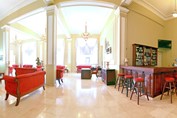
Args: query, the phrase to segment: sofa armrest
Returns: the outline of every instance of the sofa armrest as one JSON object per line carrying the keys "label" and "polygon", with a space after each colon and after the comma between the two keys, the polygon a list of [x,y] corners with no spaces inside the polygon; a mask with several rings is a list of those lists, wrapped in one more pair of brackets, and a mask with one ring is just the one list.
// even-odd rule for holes
{"label": "sofa armrest", "polygon": [[5,88],[6,92],[14,96],[18,95],[17,94],[17,87],[18,85],[16,81],[16,77],[6,75],[5,74],[3,79],[5,80]]}
{"label": "sofa armrest", "polygon": [[14,84],[15,80],[15,77],[6,75],[4,75],[3,80],[4,78],[5,82],[13,82]]}

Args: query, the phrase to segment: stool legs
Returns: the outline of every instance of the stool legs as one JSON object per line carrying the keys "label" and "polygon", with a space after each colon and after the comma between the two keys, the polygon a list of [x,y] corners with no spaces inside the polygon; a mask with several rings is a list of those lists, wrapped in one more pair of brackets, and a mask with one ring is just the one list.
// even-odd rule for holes
{"label": "stool legs", "polygon": [[129,79],[124,79],[123,81],[123,85],[121,93],[123,93],[124,88],[126,87],[126,95],[128,98],[128,93],[129,87],[131,92],[133,81],[133,79],[131,78],[127,78]]}
{"label": "stool legs", "polygon": [[118,84],[118,92],[119,90],[121,85],[122,87],[123,83],[124,76],[119,76],[116,78],[115,85],[115,89]]}
{"label": "stool legs", "polygon": [[116,87],[118,82],[119,76],[116,78],[115,85],[115,89]]}
{"label": "stool legs", "polygon": [[124,79],[125,78],[121,76],[119,79],[118,84],[118,92],[119,90],[121,85],[123,85]]}
{"label": "stool legs", "polygon": [[145,93],[144,93],[146,96],[148,101],[149,99],[147,92],[147,89],[145,87],[144,82],[135,82],[135,83],[132,90],[130,98],[131,101],[133,94],[135,89],[135,93],[136,92],[138,96],[137,101],[138,106],[139,104],[139,98],[142,94],[140,93],[144,90]]}
{"label": "stool legs", "polygon": [[[160,100],[162,100],[163,95],[165,91],[165,87],[166,88],[170,89],[168,91],[168,94],[170,90],[170,101],[172,104],[172,92],[174,88],[176,94],[177,94],[176,89],[175,82],[165,82],[163,88],[162,94],[161,95]],[[167,83],[169,86],[170,87],[167,87]],[[173,88],[172,89],[172,87],[173,87]]]}

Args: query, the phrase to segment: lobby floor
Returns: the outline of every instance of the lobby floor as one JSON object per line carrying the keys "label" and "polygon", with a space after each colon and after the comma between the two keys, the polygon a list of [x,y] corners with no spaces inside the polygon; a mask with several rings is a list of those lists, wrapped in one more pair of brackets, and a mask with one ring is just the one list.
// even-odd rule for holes
{"label": "lobby floor", "polygon": [[19,106],[15,106],[16,98],[10,95],[7,101],[4,100],[5,96],[4,81],[2,80],[0,84],[0,118],[177,118],[177,96],[173,94],[173,104],[170,103],[170,97],[166,95],[163,98],[163,100],[160,100],[159,96],[152,98],[148,101],[144,95],[140,99],[140,105],[137,105],[137,98],[135,93],[131,101],[123,92],[123,94],[112,86],[106,86],[101,80],[101,78],[97,79],[94,75],[91,80],[83,79],[82,81],[80,78],[81,74],[71,74],[69,73],[64,75],[64,83],[59,86],[57,82],[55,87],[50,86],[46,86],[46,90],[45,91],[41,88],[30,94],[23,97],[20,102]]}

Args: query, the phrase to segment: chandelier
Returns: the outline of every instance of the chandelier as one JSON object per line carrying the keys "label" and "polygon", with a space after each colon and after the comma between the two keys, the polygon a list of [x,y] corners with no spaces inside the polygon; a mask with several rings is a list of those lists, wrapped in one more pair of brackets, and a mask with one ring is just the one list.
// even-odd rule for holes
{"label": "chandelier", "polygon": [[87,40],[90,34],[87,32],[87,21],[85,24],[85,31],[86,32],[82,33],[82,38],[85,40]]}

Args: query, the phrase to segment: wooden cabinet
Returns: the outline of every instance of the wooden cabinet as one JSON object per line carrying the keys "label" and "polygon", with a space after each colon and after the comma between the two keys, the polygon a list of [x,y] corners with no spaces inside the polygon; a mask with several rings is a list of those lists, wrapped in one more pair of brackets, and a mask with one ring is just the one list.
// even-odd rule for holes
{"label": "wooden cabinet", "polygon": [[115,85],[116,74],[115,73],[115,69],[102,69],[102,78],[103,82],[107,85]]}
{"label": "wooden cabinet", "polygon": [[137,44],[133,44],[133,66],[156,66],[157,64],[157,48],[143,45]]}

